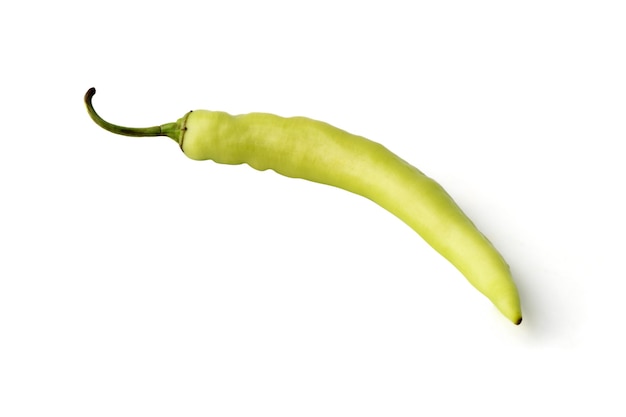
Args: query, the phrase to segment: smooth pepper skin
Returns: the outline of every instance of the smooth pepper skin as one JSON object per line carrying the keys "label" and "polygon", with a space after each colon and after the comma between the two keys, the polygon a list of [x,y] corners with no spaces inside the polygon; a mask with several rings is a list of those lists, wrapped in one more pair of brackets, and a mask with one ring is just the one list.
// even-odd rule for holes
{"label": "smooth pepper skin", "polygon": [[104,122],[94,111],[90,101],[96,90],[90,89],[84,98],[93,121],[109,131],[130,136],[149,136],[166,135],[177,141],[185,155],[194,160],[211,160],[221,164],[247,164],[258,170],[271,169],[282,175],[334,186],[368,198],[401,219],[450,262],[514,324],[520,324],[522,319],[520,299],[508,265],[491,243],[475,226],[445,190],[436,182],[380,144],[334,127],[326,123],[302,117],[285,118],[270,114],[254,113],[243,115],[232,115],[223,112],[201,110],[189,112],[175,123],[149,128],[124,128]]}

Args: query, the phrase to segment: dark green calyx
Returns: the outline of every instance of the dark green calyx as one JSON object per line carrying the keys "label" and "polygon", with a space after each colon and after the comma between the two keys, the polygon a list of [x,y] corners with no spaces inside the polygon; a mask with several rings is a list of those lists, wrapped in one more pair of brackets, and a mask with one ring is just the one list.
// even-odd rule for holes
{"label": "dark green calyx", "polygon": [[96,89],[92,87],[85,94],[84,99],[87,110],[92,120],[102,128],[113,133],[127,136],[138,137],[161,136],[167,136],[178,142],[180,135],[180,128],[178,123],[168,123],[163,125],[144,128],[134,128],[115,125],[106,121],[99,116],[93,108],[92,99],[96,92]]}

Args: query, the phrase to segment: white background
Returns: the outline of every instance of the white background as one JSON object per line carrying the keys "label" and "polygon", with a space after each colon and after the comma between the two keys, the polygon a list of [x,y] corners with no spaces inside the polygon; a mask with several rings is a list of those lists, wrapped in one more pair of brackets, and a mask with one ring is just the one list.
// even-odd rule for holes
{"label": "white background", "polygon": [[[625,415],[624,213],[626,81],[626,12],[621,1],[438,1],[424,2],[266,1],[4,2],[0,8],[2,133],[0,159],[0,416],[431,416],[479,414],[483,416]],[[129,138],[111,134],[94,125],[83,108],[83,93],[94,85],[98,90],[93,103],[102,116],[116,123],[140,127],[174,121],[191,109],[221,110],[236,114],[257,111],[313,117],[382,143],[441,183],[504,255],[512,267],[523,301],[524,323],[514,327],[454,269],[399,220],[366,199],[332,188],[238,166],[190,161],[169,138]]]}

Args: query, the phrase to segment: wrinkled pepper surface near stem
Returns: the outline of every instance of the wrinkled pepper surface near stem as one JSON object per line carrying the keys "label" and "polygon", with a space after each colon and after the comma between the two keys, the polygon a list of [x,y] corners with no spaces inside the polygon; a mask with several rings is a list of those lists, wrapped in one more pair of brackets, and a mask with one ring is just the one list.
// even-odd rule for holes
{"label": "wrinkled pepper surface near stem", "polygon": [[508,265],[492,244],[475,226],[445,190],[436,182],[380,144],[359,136],[351,134],[326,123],[303,117],[286,118],[264,113],[233,115],[218,111],[197,110],[189,112],[175,122],[147,128],[132,128],[115,125],[103,120],[95,111],[92,104],[95,88],[87,90],[84,100],[89,114],[95,123],[110,132],[130,136],[167,136],[177,142],[185,155],[194,160],[210,160],[223,164],[247,164],[258,170],[271,169],[284,176],[303,179],[340,188],[370,199],[402,220],[459,270],[474,287],[483,294],[514,324],[521,324],[522,316],[519,295]]}

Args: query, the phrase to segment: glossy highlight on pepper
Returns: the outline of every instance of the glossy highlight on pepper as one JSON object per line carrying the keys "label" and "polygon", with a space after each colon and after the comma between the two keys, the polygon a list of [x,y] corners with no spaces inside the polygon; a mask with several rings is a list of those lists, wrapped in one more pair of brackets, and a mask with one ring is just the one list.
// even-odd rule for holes
{"label": "glossy highlight on pepper", "polygon": [[271,169],[284,176],[303,179],[340,188],[367,198],[392,213],[419,234],[423,239],[457,268],[475,288],[483,294],[514,324],[520,324],[522,320],[521,306],[518,291],[511,275],[509,266],[492,244],[476,227],[444,189],[435,181],[379,143],[347,132],[323,122],[303,117],[286,118],[266,113],[234,115],[218,111],[198,110],[187,113],[175,122],[146,128],[132,128],[115,125],[105,121],[95,111],[91,102],[96,89],[90,88],[85,95],[85,103],[90,117],[101,127],[111,132],[128,136],[168,136],[177,142],[185,155],[194,160],[209,160],[223,164],[247,164],[258,170]]}

